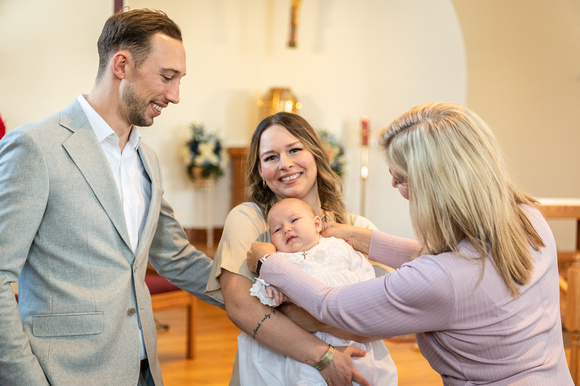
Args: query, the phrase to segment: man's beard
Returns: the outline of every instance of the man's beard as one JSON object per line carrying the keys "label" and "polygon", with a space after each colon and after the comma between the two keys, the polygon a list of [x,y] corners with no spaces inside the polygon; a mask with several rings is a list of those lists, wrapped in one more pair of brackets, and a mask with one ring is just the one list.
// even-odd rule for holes
{"label": "man's beard", "polygon": [[[132,125],[142,127],[147,127],[153,125],[153,119],[146,116],[145,112],[142,108],[142,103],[137,96],[133,89],[132,85],[127,85],[125,91],[122,95],[122,99],[126,107],[129,121]],[[150,105],[148,103],[145,109]]]}

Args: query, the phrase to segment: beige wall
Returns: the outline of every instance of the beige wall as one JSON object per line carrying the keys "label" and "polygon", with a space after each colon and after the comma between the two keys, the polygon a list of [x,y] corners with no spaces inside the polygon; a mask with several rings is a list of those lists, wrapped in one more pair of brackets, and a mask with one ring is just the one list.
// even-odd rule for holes
{"label": "beige wall", "polygon": [[[376,131],[409,107],[426,99],[445,99],[464,104],[466,90],[465,57],[459,24],[450,1],[416,1],[380,0],[357,2],[346,0],[303,1],[300,12],[297,49],[287,48],[289,25],[289,1],[269,0],[205,0],[190,1],[172,0],[129,0],[131,7],[162,8],[182,26],[188,58],[188,75],[182,84],[182,100],[187,109],[175,113],[175,123],[164,117],[155,124],[167,126],[163,143],[172,149],[180,142],[170,132],[177,133],[179,127],[194,119],[204,121],[209,127],[219,131],[230,144],[245,144],[258,122],[255,101],[272,85],[289,85],[303,103],[301,114],[317,128],[326,128],[339,136],[347,148],[349,172],[345,179],[347,205],[355,212],[360,212],[360,118],[370,116],[372,129]],[[379,155],[373,152],[367,192],[367,215],[382,229],[405,236],[413,236],[408,214],[407,202],[388,186],[388,173]],[[203,209],[203,195],[192,195],[190,186],[184,178],[183,170],[168,153],[160,145],[157,150],[166,166],[166,186],[173,204],[188,214],[200,214]],[[157,139],[160,135],[156,129],[148,129],[146,133]],[[227,191],[225,181],[220,184]],[[426,53],[430,60],[423,60]]]}
{"label": "beige wall", "polygon": [[[290,0],[127,0],[130,7],[162,8],[182,26],[188,58],[188,74],[182,82],[181,103],[164,111],[153,127],[141,129],[146,141],[156,149],[162,162],[167,197],[187,227],[204,225],[204,196],[191,187],[179,158],[179,148],[187,133],[187,124],[199,120],[223,136],[227,145],[243,145],[257,122],[256,100],[272,85],[289,85],[304,104],[302,114],[316,127],[329,129],[345,142],[349,164],[346,179],[346,201],[355,213],[360,209],[359,157],[359,122],[362,115],[370,116],[373,132],[410,107],[428,100],[446,100],[469,105],[491,124],[511,161],[515,178],[530,193],[540,196],[580,197],[578,141],[579,72],[579,0],[561,0],[408,0],[315,0],[302,2],[297,50],[286,48]],[[104,21],[111,14],[113,0],[28,0],[0,0],[0,111],[9,129],[61,109],[80,93],[90,92],[97,68],[96,42]],[[367,193],[367,214],[381,229],[405,236],[412,235],[405,201],[389,188],[387,173],[380,155],[373,150]],[[218,185],[215,225],[223,225],[229,200],[229,174]],[[571,245],[570,224],[554,224],[559,242]]]}
{"label": "beige wall", "polygon": [[[494,129],[511,163],[514,177],[526,191],[538,197],[580,197],[580,1],[576,0],[453,0],[461,25],[466,46],[468,82],[467,104],[481,115]],[[550,222],[560,246],[570,250],[574,244],[574,227],[572,221],[559,220]]]}
{"label": "beige wall", "polygon": [[[359,212],[360,122],[361,116],[370,116],[372,130],[376,131],[409,107],[428,99],[445,99],[464,104],[466,90],[465,57],[459,25],[450,0],[415,1],[373,0],[358,2],[347,0],[302,1],[297,49],[288,49],[287,44],[289,25],[289,0],[129,0],[130,7],[162,8],[181,25],[188,57],[188,75],[182,80],[181,103],[166,109],[153,127],[140,130],[146,141],[156,149],[162,163],[166,197],[181,217],[185,226],[204,225],[204,194],[195,191],[187,178],[179,156],[179,148],[185,139],[188,123],[199,120],[223,136],[228,145],[243,145],[258,122],[256,101],[270,86],[289,85],[304,104],[302,113],[316,128],[325,128],[335,133],[345,143],[349,163],[346,181],[346,198],[348,206],[355,212]],[[0,93],[0,112],[5,116],[9,128],[59,110],[80,93],[90,91],[97,66],[95,45],[103,23],[111,11],[112,1],[54,0],[48,5],[42,0],[1,0],[0,5],[0,36],[13,36],[0,42],[0,83],[7,92]],[[381,229],[412,237],[405,200],[388,187],[387,171],[377,153],[372,153],[368,193],[367,214]],[[229,184],[227,176],[218,185],[215,225],[222,225],[229,208]]]}

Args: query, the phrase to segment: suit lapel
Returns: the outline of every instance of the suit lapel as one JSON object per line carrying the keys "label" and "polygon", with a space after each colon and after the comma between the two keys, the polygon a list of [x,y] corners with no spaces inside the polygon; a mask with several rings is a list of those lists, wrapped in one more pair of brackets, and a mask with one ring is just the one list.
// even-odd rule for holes
{"label": "suit lapel", "polygon": [[131,251],[131,245],[123,212],[122,205],[115,181],[106,158],[96,137],[82,109],[76,100],[61,113],[61,125],[74,132],[64,143],[63,146],[84,177],[121,237]]}
{"label": "suit lapel", "polygon": [[156,162],[152,162],[156,159],[152,151],[145,145],[142,142],[138,149],[138,153],[144,168],[151,182],[151,198],[144,228],[141,235],[137,249],[136,255],[138,258],[149,244],[153,237],[156,230],[157,221],[160,210],[162,195],[162,191],[160,177],[160,171]]}

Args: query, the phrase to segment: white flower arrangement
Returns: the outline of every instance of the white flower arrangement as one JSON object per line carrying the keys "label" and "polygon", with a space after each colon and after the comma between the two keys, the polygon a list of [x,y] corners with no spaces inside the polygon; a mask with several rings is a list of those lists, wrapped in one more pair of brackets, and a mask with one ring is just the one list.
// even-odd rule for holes
{"label": "white flower arrangement", "polygon": [[217,179],[223,175],[228,160],[220,140],[216,134],[206,132],[203,124],[193,123],[190,126],[192,133],[192,138],[184,143],[183,156],[189,177],[194,181],[201,179],[209,180],[210,179]]}
{"label": "white flower arrangement", "polygon": [[344,176],[346,165],[346,159],[345,155],[344,148],[336,138],[333,134],[324,129],[317,130],[327,154],[331,168],[336,173],[342,178]]}

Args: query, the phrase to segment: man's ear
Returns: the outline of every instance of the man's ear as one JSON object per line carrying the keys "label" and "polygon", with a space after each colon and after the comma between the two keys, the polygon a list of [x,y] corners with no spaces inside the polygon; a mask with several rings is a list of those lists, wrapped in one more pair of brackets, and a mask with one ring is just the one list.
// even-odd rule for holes
{"label": "man's ear", "polygon": [[316,231],[320,234],[322,230],[322,221],[320,217],[316,216],[314,218],[314,222]]}
{"label": "man's ear", "polygon": [[112,61],[112,67],[114,75],[119,79],[123,79],[126,77],[129,63],[131,59],[131,55],[126,51],[119,51],[113,56]]}

